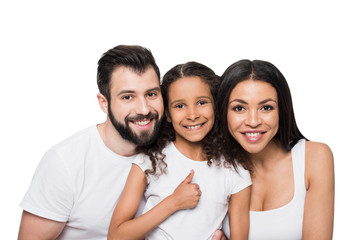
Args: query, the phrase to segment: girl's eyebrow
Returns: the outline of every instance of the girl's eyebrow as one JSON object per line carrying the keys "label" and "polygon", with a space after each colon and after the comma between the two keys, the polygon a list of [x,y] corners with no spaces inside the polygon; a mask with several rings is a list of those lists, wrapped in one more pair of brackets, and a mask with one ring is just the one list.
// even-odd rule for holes
{"label": "girl's eyebrow", "polygon": [[[183,99],[177,99],[171,102],[168,102],[171,104],[179,102],[183,102],[185,100]],[[198,96],[197,99],[200,99],[205,98],[211,100],[212,98],[208,96]]]}

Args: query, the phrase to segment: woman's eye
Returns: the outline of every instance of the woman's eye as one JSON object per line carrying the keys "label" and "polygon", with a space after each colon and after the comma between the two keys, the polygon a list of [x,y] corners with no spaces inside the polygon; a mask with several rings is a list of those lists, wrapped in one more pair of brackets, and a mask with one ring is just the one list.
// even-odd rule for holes
{"label": "woman's eye", "polygon": [[241,106],[236,106],[231,109],[237,112],[245,110],[245,108]]}
{"label": "woman's eye", "polygon": [[261,109],[266,111],[270,111],[274,109],[274,107],[269,105],[266,105],[261,108]]}

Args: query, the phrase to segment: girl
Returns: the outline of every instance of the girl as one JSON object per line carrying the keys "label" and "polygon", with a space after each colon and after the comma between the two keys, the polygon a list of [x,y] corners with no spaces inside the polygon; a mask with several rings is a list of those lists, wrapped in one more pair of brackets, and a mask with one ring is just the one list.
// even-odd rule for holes
{"label": "girl", "polygon": [[[215,145],[213,127],[216,120],[215,113],[215,102],[216,92],[219,85],[219,79],[211,69],[199,63],[192,62],[176,66],[168,71],[163,78],[161,89],[163,97],[166,120],[163,124],[157,141],[149,147],[140,149],[144,154],[139,154],[134,162],[123,192],[114,212],[109,229],[109,239],[142,239],[145,235],[149,239],[210,239],[215,231],[221,227],[221,223],[229,207],[229,212],[231,228],[231,239],[247,239],[249,226],[248,219],[250,188],[251,181],[248,171],[232,162],[227,163],[221,160],[219,151]],[[144,193],[146,202],[143,214],[133,220]],[[247,167],[247,162],[240,163]]]}
{"label": "girl", "polygon": [[[231,65],[224,73],[218,95],[218,106],[220,114],[221,131],[224,135],[223,154],[229,159],[237,159],[245,153],[253,166],[251,199],[250,206],[250,222],[249,239],[308,239],[331,239],[332,235],[334,211],[334,166],[332,152],[326,144],[308,141],[301,133],[296,124],[289,87],[283,75],[274,65],[268,62],[257,60],[241,60]],[[225,221],[224,232],[228,234],[228,225]]]}

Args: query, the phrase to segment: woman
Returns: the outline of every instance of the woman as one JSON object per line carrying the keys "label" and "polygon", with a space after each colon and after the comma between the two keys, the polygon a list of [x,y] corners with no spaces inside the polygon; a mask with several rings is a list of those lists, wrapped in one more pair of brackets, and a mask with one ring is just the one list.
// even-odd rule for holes
{"label": "woman", "polygon": [[[221,77],[222,81],[218,94],[218,106],[220,117],[220,130],[223,134],[221,145],[228,161],[236,161],[244,156],[252,162],[251,170],[252,186],[250,206],[250,222],[249,239],[331,239],[333,230],[334,204],[334,168],[332,152],[326,144],[308,141],[301,133],[296,125],[290,91],[284,76],[273,64],[263,61],[241,60],[231,65]],[[223,227],[226,235],[227,233],[228,225],[226,220]]]}

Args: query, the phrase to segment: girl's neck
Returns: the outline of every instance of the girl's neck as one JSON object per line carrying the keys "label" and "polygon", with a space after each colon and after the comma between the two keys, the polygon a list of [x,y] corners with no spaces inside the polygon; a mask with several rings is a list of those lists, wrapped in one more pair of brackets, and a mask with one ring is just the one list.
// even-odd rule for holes
{"label": "girl's neck", "polygon": [[204,161],[206,160],[204,155],[203,152],[202,146],[202,142],[194,142],[179,141],[175,140],[174,143],[175,147],[186,157],[196,161]]}

